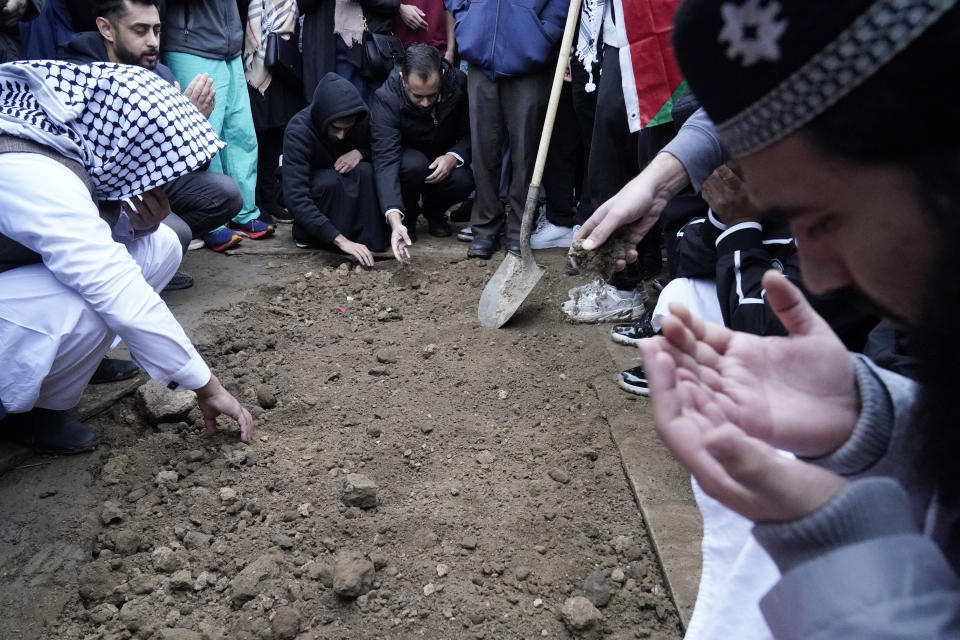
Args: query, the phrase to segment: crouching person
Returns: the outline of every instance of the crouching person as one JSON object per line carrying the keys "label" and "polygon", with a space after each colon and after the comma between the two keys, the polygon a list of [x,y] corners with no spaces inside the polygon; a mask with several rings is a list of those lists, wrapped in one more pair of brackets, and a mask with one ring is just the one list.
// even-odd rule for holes
{"label": "crouching person", "polygon": [[372,253],[385,251],[391,245],[398,260],[405,261],[410,240],[399,213],[395,212],[386,219],[380,215],[370,157],[370,141],[367,109],[356,87],[338,75],[329,72],[318,83],[312,103],[293,117],[287,126],[284,138],[282,174],[285,203],[294,218],[293,236],[299,247],[336,248],[354,257],[364,266],[373,267],[374,261]]}
{"label": "crouching person", "polygon": [[125,342],[136,361],[157,381],[173,390],[195,390],[208,433],[215,430],[217,415],[226,414],[239,423],[242,441],[252,441],[254,425],[250,415],[213,375],[158,294],[175,272],[182,253],[175,232],[157,223],[170,212],[162,185],[203,165],[223,146],[207,122],[187,99],[151,71],[137,67],[103,63],[80,66],[48,60],[0,65],[0,353],[0,395],[6,415],[0,422],[0,437],[48,453],[75,453],[93,448],[98,438],[67,411],[76,405],[87,382],[117,337]]}

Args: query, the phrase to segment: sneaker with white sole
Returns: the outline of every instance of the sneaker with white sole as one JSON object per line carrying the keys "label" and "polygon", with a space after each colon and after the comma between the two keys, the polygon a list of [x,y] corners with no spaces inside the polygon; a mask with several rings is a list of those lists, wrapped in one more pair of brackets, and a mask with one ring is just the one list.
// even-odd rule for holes
{"label": "sneaker with white sole", "polygon": [[190,242],[188,246],[188,251],[198,250],[205,246],[203,239],[199,238],[193,238]]}
{"label": "sneaker with white sole", "polygon": [[621,291],[599,279],[582,286],[570,289],[568,293],[570,299],[562,303],[562,310],[573,322],[593,323],[611,321],[629,321],[639,319],[645,315],[646,293],[641,289],[630,291]]}
{"label": "sneaker with white sole", "polygon": [[627,345],[637,345],[641,340],[655,336],[659,333],[654,329],[650,322],[649,317],[645,317],[635,322],[614,325],[611,331],[611,337],[616,343]]}
{"label": "sneaker with white sole", "polygon": [[571,245],[574,232],[573,228],[555,225],[547,220],[545,216],[539,219],[537,227],[531,236],[530,240],[531,248],[536,250],[550,248],[567,248]]}
{"label": "sneaker with white sole", "polygon": [[624,371],[618,374],[617,383],[619,387],[630,393],[638,395],[649,395],[649,388],[645,373],[641,364],[630,369]]}

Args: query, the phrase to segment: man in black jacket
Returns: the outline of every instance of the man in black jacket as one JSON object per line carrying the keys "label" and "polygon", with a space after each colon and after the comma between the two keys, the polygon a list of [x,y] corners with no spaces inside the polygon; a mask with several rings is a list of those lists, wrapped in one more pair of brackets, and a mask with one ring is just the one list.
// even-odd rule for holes
{"label": "man in black jacket", "polygon": [[312,103],[292,118],[285,131],[282,170],[284,198],[288,209],[294,218],[293,235],[298,246],[335,247],[354,257],[364,266],[372,267],[374,263],[372,252],[382,252],[390,245],[397,259],[405,263],[410,240],[399,211],[393,212],[384,220],[377,202],[370,156],[368,110],[355,86],[337,74],[328,73],[317,84]]}
{"label": "man in black jacket", "polygon": [[[74,63],[111,62],[140,66],[149,69],[174,86],[179,86],[171,70],[159,62],[159,34],[161,27],[158,0],[101,0],[96,6],[98,31],[78,33],[65,45],[64,59]],[[222,227],[240,212],[243,202],[239,188],[234,180],[227,175],[200,170],[175,179],[164,187],[174,213],[165,222],[177,232],[182,244],[188,245],[192,237],[202,238],[211,249],[222,251],[240,242],[240,235]],[[208,119],[215,105],[216,95],[210,74],[198,74],[184,90],[184,94]],[[184,274],[179,274],[172,282],[182,281]]]}
{"label": "man in black jacket", "polygon": [[475,187],[470,167],[470,129],[465,74],[444,61],[436,48],[425,44],[415,44],[408,49],[402,67],[393,71],[385,83],[376,92],[371,112],[372,143],[377,192],[384,215],[394,212],[402,213],[411,238],[416,239],[416,223],[421,210],[427,220],[430,234],[439,237],[450,236],[451,230],[443,215],[449,207],[464,200]]}

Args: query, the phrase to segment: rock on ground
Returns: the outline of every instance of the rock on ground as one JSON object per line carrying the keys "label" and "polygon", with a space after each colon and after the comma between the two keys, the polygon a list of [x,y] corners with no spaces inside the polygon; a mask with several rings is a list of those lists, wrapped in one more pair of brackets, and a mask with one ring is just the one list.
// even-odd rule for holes
{"label": "rock on ground", "polygon": [[377,506],[377,485],[365,475],[353,473],[346,476],[343,483],[341,497],[344,504],[361,508],[368,509]]}
{"label": "rock on ground", "polygon": [[577,596],[566,600],[561,610],[561,616],[568,629],[575,634],[582,634],[596,629],[599,625],[603,618],[601,612],[586,598],[582,596]]}
{"label": "rock on ground", "polygon": [[333,589],[338,595],[346,597],[355,597],[367,593],[372,587],[375,574],[374,564],[361,553],[354,551],[343,551],[337,554],[334,570],[333,583]]}
{"label": "rock on ground", "polygon": [[594,570],[586,579],[584,583],[583,588],[585,595],[593,605],[600,608],[604,607],[609,603],[611,596],[611,589],[604,572],[600,570]]}
{"label": "rock on ground", "polygon": [[187,418],[189,413],[196,405],[196,394],[192,391],[175,392],[155,381],[151,380],[137,389],[137,399],[144,414],[152,425],[163,423],[178,422]]}
{"label": "rock on ground", "polygon": [[239,606],[256,597],[260,592],[261,582],[274,575],[278,569],[277,559],[272,553],[258,558],[246,566],[230,583],[231,599],[235,606]]}
{"label": "rock on ground", "polygon": [[271,621],[271,629],[276,640],[292,640],[296,637],[300,630],[301,621],[299,612],[293,607],[285,606],[276,610]]}

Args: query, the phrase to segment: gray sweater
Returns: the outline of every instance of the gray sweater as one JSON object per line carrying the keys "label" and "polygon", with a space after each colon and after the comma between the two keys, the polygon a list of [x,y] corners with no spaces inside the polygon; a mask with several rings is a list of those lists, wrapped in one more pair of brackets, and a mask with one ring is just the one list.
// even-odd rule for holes
{"label": "gray sweater", "polygon": [[804,639],[823,638],[960,638],[960,583],[954,570],[960,553],[960,541],[948,535],[960,522],[960,513],[937,502],[928,478],[918,473],[910,425],[918,387],[913,381],[877,367],[866,358],[855,356],[858,387],[862,404],[861,416],[849,441],[831,455],[812,461],[853,480],[849,487],[821,509],[796,522],[756,526],[753,533],[783,571],[783,579],[761,600],[761,609],[775,637]]}

